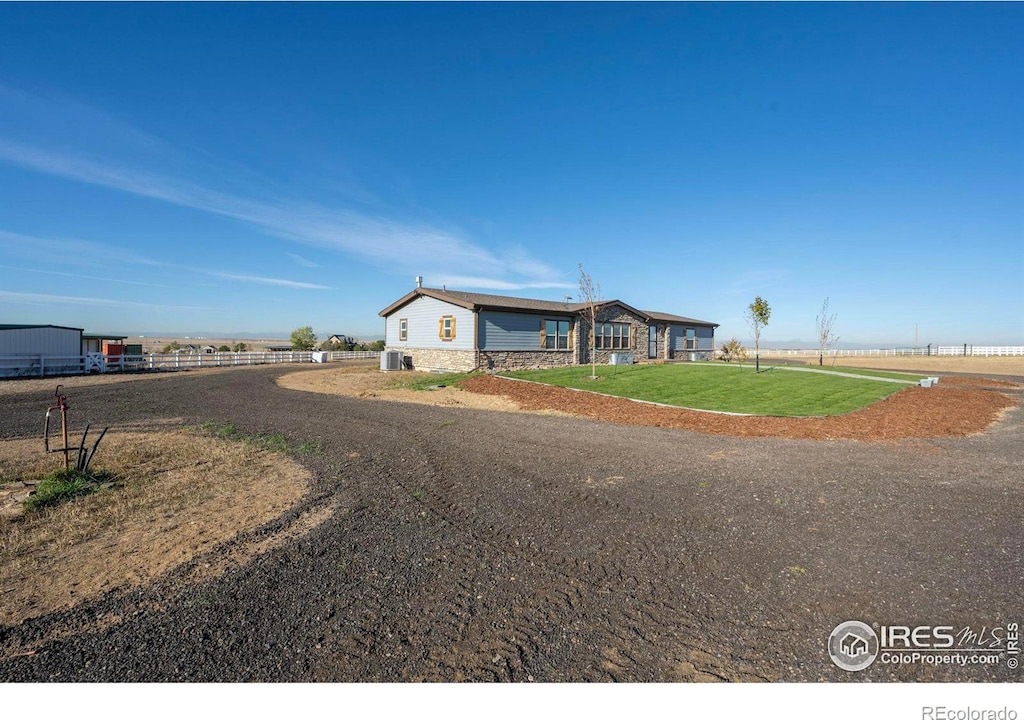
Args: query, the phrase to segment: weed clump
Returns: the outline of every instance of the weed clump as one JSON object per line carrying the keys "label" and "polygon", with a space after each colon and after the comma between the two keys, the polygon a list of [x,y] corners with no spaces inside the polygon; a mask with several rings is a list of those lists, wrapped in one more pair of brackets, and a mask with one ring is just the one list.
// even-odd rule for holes
{"label": "weed clump", "polygon": [[24,501],[24,507],[29,511],[35,511],[58,505],[95,492],[116,480],[116,476],[107,471],[92,471],[73,468],[62,468],[48,473],[36,486],[35,492]]}

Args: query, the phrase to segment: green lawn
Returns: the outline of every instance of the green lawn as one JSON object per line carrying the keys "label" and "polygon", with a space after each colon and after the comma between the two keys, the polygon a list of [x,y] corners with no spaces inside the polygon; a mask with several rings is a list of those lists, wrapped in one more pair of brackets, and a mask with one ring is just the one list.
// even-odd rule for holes
{"label": "green lawn", "polygon": [[847,413],[882,399],[909,386],[901,384],[815,373],[778,370],[755,373],[752,367],[726,367],[697,364],[652,365],[598,366],[598,380],[590,380],[591,366],[512,372],[508,376],[555,385],[691,408],[766,415],[796,416],[831,415]]}
{"label": "green lawn", "polygon": [[387,387],[393,389],[430,390],[440,385],[451,386],[468,377],[471,373],[466,372],[458,373],[435,373],[413,372],[395,373],[395,375]]}

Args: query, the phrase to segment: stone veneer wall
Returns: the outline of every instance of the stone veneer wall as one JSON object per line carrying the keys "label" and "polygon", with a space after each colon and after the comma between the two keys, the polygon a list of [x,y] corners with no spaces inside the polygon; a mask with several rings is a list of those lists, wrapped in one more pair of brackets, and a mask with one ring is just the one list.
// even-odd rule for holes
{"label": "stone veneer wall", "polygon": [[570,366],[576,364],[574,350],[503,351],[484,351],[479,352],[480,369],[500,371]]}
{"label": "stone veneer wall", "polygon": [[[597,323],[626,323],[631,325],[631,343],[629,348],[605,350],[601,349],[595,351],[597,365],[608,365],[611,353],[631,352],[635,363],[647,359],[648,352],[649,328],[648,324],[630,313],[616,307],[598,312]],[[584,312],[584,317],[577,323],[579,327],[578,346],[580,350],[578,362],[582,364],[590,364],[590,346],[591,342],[589,316]]]}
{"label": "stone veneer wall", "polygon": [[401,351],[404,358],[411,358],[412,370],[423,371],[465,372],[473,370],[477,367],[476,350],[466,350],[426,349],[401,347],[389,347],[384,350],[394,350]]}

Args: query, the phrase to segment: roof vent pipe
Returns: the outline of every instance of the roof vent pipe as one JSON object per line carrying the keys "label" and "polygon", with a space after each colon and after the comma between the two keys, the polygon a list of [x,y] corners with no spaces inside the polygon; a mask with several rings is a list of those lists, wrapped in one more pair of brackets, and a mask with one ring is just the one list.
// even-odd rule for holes
{"label": "roof vent pipe", "polygon": [[421,276],[416,276],[416,284],[417,288],[421,288],[423,283],[423,277]]}

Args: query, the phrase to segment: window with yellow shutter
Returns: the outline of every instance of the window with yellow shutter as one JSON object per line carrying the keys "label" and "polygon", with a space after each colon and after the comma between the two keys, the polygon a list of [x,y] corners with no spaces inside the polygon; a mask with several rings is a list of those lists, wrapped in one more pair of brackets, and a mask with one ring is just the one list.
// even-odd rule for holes
{"label": "window with yellow shutter", "polygon": [[456,317],[449,315],[440,317],[439,322],[439,338],[444,341],[450,341],[455,339],[456,335]]}

